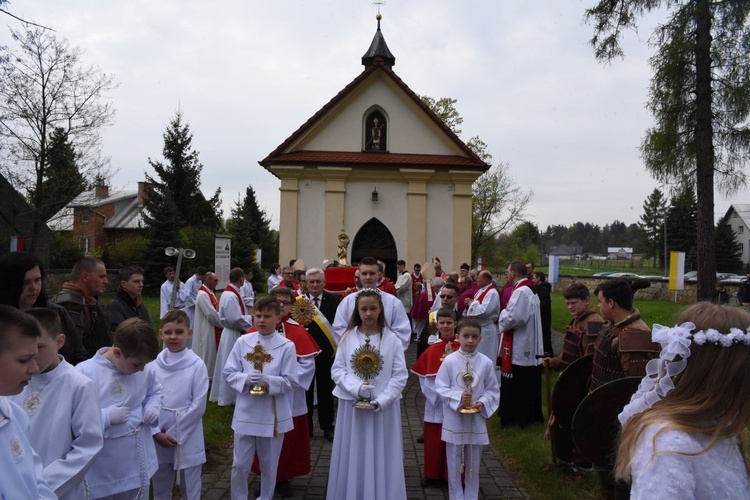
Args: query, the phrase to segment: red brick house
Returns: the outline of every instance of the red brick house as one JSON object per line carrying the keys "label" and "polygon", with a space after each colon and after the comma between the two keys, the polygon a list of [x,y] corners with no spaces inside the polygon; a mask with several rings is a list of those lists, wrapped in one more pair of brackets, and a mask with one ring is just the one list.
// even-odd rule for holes
{"label": "red brick house", "polygon": [[100,252],[110,245],[117,245],[122,241],[143,235],[143,224],[142,215],[147,197],[148,183],[138,182],[138,190],[122,190],[110,192],[109,187],[101,185],[90,191],[84,191],[77,196],[60,211],[47,221],[47,225],[54,231],[70,232],[78,240],[80,249],[85,253]]}

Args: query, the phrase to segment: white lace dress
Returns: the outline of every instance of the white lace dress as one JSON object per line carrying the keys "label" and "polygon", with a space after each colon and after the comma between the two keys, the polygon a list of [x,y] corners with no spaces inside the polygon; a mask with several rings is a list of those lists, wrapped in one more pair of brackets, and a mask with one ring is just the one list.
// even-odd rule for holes
{"label": "white lace dress", "polygon": [[[666,430],[659,435],[654,443],[653,438],[657,431],[667,424],[662,423],[649,426],[637,442],[631,466],[632,476],[631,499],[681,499],[750,499],[750,490],[747,473],[740,453],[738,441],[735,437],[721,440],[707,452],[701,453],[711,440],[709,436],[673,430]],[[683,453],[699,453],[693,456]]]}

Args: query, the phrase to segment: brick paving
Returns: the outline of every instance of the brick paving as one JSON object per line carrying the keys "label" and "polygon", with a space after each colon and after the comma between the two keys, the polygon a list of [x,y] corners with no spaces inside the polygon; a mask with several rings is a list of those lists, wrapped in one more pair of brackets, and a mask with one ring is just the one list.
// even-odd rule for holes
{"label": "brick paving", "polygon": [[[401,400],[402,422],[402,429],[404,440],[404,464],[407,494],[409,500],[441,500],[449,498],[447,489],[422,488],[420,484],[423,468],[423,445],[416,442],[417,437],[422,433],[422,418],[424,407],[424,398],[420,392],[418,378],[411,372]],[[332,446],[323,436],[315,421],[315,434],[311,441],[312,470],[310,474],[295,478],[292,482],[294,493],[290,500],[312,500],[325,499],[326,489]],[[500,461],[492,445],[484,447],[479,471],[480,483],[480,499],[528,499],[528,495],[516,485],[505,464]],[[209,454],[207,463],[203,466],[202,487],[204,500],[230,499],[230,473],[232,457],[231,447],[226,450]],[[416,344],[412,343],[406,354],[407,366],[412,366],[416,356]],[[260,478],[251,473],[250,480],[250,494],[258,483]],[[277,495],[273,498],[281,498]]]}

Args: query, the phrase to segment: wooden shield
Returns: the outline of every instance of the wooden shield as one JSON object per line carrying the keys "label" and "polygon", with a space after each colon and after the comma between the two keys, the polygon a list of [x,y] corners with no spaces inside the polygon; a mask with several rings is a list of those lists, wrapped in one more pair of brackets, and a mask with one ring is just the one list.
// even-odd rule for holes
{"label": "wooden shield", "polygon": [[588,387],[593,365],[593,355],[590,354],[579,358],[569,365],[560,375],[552,393],[552,411],[555,416],[557,424],[564,428],[570,428],[572,424],[574,414],[579,405],[588,394]]}
{"label": "wooden shield", "polygon": [[616,440],[621,426],[617,417],[636,391],[643,377],[626,377],[604,384],[587,396],[579,406],[573,418],[572,431],[573,439],[580,453],[595,465],[603,469],[609,469],[613,468]]}

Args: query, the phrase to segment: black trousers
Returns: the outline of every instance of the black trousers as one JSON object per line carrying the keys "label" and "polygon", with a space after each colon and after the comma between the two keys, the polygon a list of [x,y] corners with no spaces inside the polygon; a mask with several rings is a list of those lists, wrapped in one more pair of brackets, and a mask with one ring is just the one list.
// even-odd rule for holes
{"label": "black trousers", "polygon": [[319,425],[322,430],[328,430],[333,428],[334,422],[334,397],[332,393],[334,388],[334,384],[331,378],[331,369],[334,360],[332,356],[327,356],[324,351],[315,358],[316,371],[314,379],[315,383],[306,391],[306,398],[308,413],[308,426],[311,432],[313,428],[314,392],[317,387],[318,413],[318,417]]}

